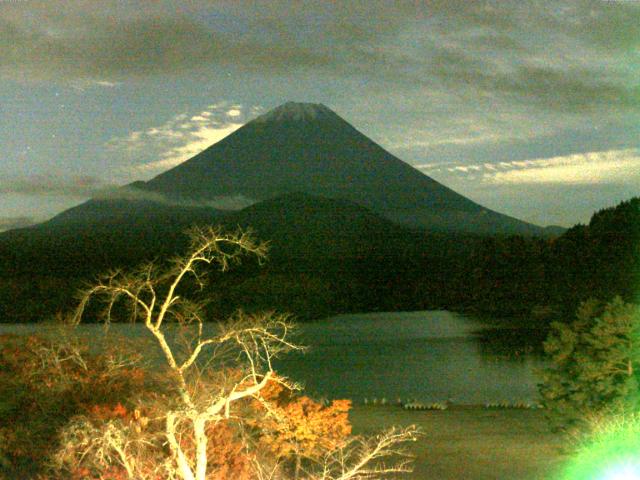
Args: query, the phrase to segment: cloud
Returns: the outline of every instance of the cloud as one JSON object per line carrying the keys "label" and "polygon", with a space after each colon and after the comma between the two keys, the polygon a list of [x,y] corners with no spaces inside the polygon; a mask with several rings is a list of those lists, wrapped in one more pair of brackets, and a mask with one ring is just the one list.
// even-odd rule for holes
{"label": "cloud", "polygon": [[113,88],[119,85],[121,83],[119,82],[113,82],[105,80],[95,80],[92,82],[96,85],[109,88]]}
{"label": "cloud", "polygon": [[6,231],[8,230],[22,228],[33,225],[38,222],[35,218],[26,216],[20,216],[16,217],[0,217],[0,232]]}
{"label": "cloud", "polygon": [[[247,117],[244,113],[242,106],[235,106],[231,109],[235,115],[228,115],[229,107],[224,103],[210,105],[204,110],[196,114],[189,115],[185,113],[179,114],[163,124],[158,126],[153,126],[143,130],[131,132],[127,137],[110,139],[107,146],[110,151],[129,156],[135,164],[129,169],[130,173],[147,175],[157,173],[174,167],[185,161],[226,137],[242,126]],[[147,158],[141,162],[140,156]],[[252,114],[255,109],[249,109]]]}
{"label": "cloud", "polygon": [[96,193],[94,198],[105,200],[115,200],[148,201],[172,206],[195,207],[209,207],[214,209],[227,211],[240,210],[253,204],[257,201],[243,195],[222,196],[212,199],[204,201],[177,199],[168,197],[161,193],[145,189],[138,186],[127,185],[123,187],[116,187],[104,189]]}
{"label": "cloud", "polygon": [[614,108],[635,109],[640,106],[640,93],[634,59],[640,44],[640,3],[572,0],[527,2],[507,0],[497,3],[489,1],[437,0],[426,2],[307,2],[294,5],[290,1],[278,0],[263,3],[194,1],[177,9],[164,2],[119,2],[97,11],[90,2],[16,2],[3,5],[3,18],[0,22],[0,75],[24,80],[95,79],[105,87],[123,78],[162,74],[184,74],[191,70],[232,69],[264,75],[284,75],[289,78],[301,72],[345,78],[363,78],[387,92],[390,84],[405,90],[444,89],[470,93],[490,103],[496,98],[552,110],[578,112],[590,109]]}
{"label": "cloud", "polygon": [[87,198],[114,187],[104,182],[97,178],[90,176],[73,176],[67,178],[53,175],[35,175],[17,178],[12,178],[0,180],[0,194],[13,194],[43,196],[53,196],[77,198]]}
{"label": "cloud", "polygon": [[484,179],[492,183],[501,184],[555,184],[578,185],[611,183],[626,184],[640,184],[640,150],[635,149],[580,153],[564,156],[542,159],[535,159],[522,162],[511,162],[512,166],[519,167],[507,171],[493,172],[484,175]]}
{"label": "cloud", "polygon": [[155,2],[143,2],[137,6],[125,4],[98,11],[80,2],[72,6],[66,3],[52,2],[2,7],[8,13],[0,22],[0,42],[3,52],[0,62],[0,75],[25,81],[40,80],[78,79],[108,77],[136,77],[158,74],[179,73],[212,65],[233,65],[254,71],[261,68],[283,71],[295,66],[319,66],[329,61],[326,55],[311,49],[296,47],[285,42],[270,42],[250,36],[239,37],[228,33],[226,25],[209,25],[177,9],[166,9]]}
{"label": "cloud", "polygon": [[257,202],[252,199],[240,194],[241,195],[237,195],[215,198],[206,202],[205,205],[220,210],[240,210],[245,208]]}
{"label": "cloud", "polygon": [[79,92],[84,92],[90,89],[94,89],[98,88],[103,89],[112,89],[120,87],[122,84],[122,82],[106,80],[106,79],[99,80],[99,79],[84,78],[80,79],[74,79],[70,81],[70,87]]}
{"label": "cloud", "polygon": [[503,75],[490,78],[479,78],[478,83],[494,88],[507,94],[514,95],[522,99],[527,99],[553,109],[579,111],[587,109],[606,109],[635,108],[640,106],[640,83],[626,83],[623,78],[617,81],[607,77],[606,72],[591,68],[576,68],[525,66],[517,67],[515,75]]}
{"label": "cloud", "polygon": [[[107,183],[91,176],[76,176],[67,178],[51,175],[34,175],[26,177],[6,180],[0,182],[0,194],[13,194],[31,196],[54,197],[64,197],[72,199],[115,199],[140,201],[144,200],[174,206],[201,207],[209,207],[221,210],[240,210],[255,203],[257,201],[243,195],[223,196],[201,202],[173,199],[159,193],[130,185],[122,186]],[[0,217],[0,230],[25,226],[37,222],[32,217]]]}
{"label": "cloud", "polygon": [[[101,200],[115,200],[148,201],[170,206],[195,207],[207,207],[225,211],[241,210],[257,202],[253,199],[242,195],[223,196],[203,201],[199,201],[169,198],[158,192],[151,191],[135,185],[119,186],[107,183],[93,177],[79,176],[65,178],[53,175],[35,175],[26,177],[9,179],[0,182],[0,194],[15,195],[30,197],[46,197],[50,200],[63,198],[68,208],[79,200],[86,200],[90,198]],[[7,230],[26,227],[43,221],[47,217],[40,212],[38,218],[30,216],[0,216],[0,232]]]}
{"label": "cloud", "polygon": [[475,164],[457,165],[452,162],[419,166],[431,175],[440,172],[459,175],[468,180],[474,175],[480,173],[482,182],[491,185],[510,185],[539,184],[578,185],[615,184],[627,185],[640,184],[640,149],[631,149],[585,152],[552,157]]}
{"label": "cloud", "polygon": [[458,137],[453,136],[445,132],[425,132],[423,136],[427,138],[419,139],[415,138],[395,143],[391,143],[387,148],[401,150],[407,150],[426,149],[439,146],[474,145],[486,143],[493,143],[506,140],[514,140],[516,136],[503,133],[478,132],[476,135],[471,135],[468,128],[461,126],[460,130],[466,130],[467,135]]}

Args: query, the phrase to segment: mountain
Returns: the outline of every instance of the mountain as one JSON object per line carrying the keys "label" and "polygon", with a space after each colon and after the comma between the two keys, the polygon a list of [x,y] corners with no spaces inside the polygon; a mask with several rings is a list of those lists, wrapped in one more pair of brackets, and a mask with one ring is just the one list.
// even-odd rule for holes
{"label": "mountain", "polygon": [[346,200],[332,199],[295,192],[266,200],[248,207],[238,212],[230,214],[221,219],[221,224],[230,229],[238,226],[252,229],[257,237],[270,243],[270,261],[278,262],[282,260],[289,262],[312,264],[318,261],[335,262],[337,258],[343,262],[348,259],[363,258],[374,254],[383,255],[385,251],[395,248],[409,237],[413,243],[417,239],[409,230],[392,222],[362,206]]}
{"label": "mountain", "polygon": [[239,197],[259,201],[294,192],[301,192],[322,197],[347,200],[370,209],[396,223],[438,231],[460,231],[487,234],[510,234],[545,235],[544,229],[485,208],[432,179],[391,154],[361,133],[326,106],[319,104],[289,102],[255,119],[194,157],[145,183],[138,181],[136,188],[150,195],[160,195],[174,202],[209,202],[231,197]]}

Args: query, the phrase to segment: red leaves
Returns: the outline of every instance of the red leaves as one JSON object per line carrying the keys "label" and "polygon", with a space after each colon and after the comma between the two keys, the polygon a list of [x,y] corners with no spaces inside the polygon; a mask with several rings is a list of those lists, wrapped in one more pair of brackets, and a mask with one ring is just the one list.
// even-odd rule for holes
{"label": "red leaves", "polygon": [[[56,445],[58,433],[74,415],[84,414],[98,422],[114,419],[136,421],[141,430],[145,427],[148,420],[129,408],[137,396],[149,390],[149,380],[142,369],[126,366],[114,368],[111,353],[107,352],[101,355],[88,354],[86,344],[67,345],[39,336],[0,335],[0,342],[0,429],[0,457],[5,458],[16,468],[20,465],[27,465],[36,472],[43,467]],[[77,478],[92,478],[81,476]]]}
{"label": "red leaves", "polygon": [[116,405],[100,404],[94,405],[89,409],[91,416],[99,420],[107,420],[119,418],[124,419],[129,415],[127,408],[123,406],[119,401]]}

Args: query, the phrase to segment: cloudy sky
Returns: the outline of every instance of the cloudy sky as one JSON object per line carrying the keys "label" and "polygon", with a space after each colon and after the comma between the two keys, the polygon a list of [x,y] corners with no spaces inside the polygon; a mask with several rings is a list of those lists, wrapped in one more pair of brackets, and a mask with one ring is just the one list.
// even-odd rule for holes
{"label": "cloudy sky", "polygon": [[324,103],[386,149],[428,175],[487,207],[542,225],[586,223],[593,211],[640,194],[640,1],[517,0],[473,1],[466,0],[303,2],[272,0],[262,2],[146,1],[0,0],[0,231],[47,218],[112,186],[150,178],[199,152],[263,112],[289,100]]}

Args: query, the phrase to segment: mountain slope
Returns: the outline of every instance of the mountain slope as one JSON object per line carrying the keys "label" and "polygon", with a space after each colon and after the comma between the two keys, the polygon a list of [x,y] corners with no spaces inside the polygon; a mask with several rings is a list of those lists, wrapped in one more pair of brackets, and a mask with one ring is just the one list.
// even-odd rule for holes
{"label": "mountain slope", "polygon": [[110,200],[91,200],[66,211],[46,222],[26,228],[0,233],[0,276],[10,274],[44,274],[77,276],[87,273],[94,274],[116,267],[132,266],[141,261],[174,254],[179,246],[185,244],[182,232],[194,224],[216,224],[223,214],[211,208],[173,206],[146,201],[114,199]]}
{"label": "mountain slope", "polygon": [[301,192],[330,198],[345,199],[366,207],[397,223],[443,231],[465,231],[478,233],[531,234],[545,235],[543,229],[482,207],[418,171],[386,151],[325,106],[317,104],[287,103],[256,119],[189,160],[143,184],[139,188],[180,201],[211,201],[224,197],[240,195],[258,201],[293,192]]}

